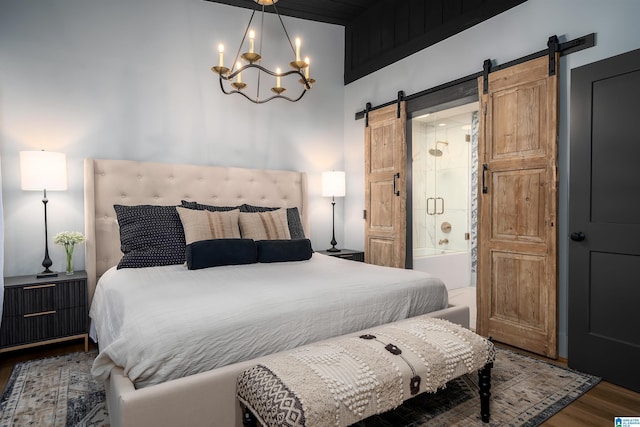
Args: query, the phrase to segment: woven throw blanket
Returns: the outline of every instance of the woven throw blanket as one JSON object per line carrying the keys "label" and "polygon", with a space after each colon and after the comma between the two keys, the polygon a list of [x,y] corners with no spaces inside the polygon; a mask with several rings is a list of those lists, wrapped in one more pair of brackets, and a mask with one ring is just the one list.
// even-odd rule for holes
{"label": "woven throw blanket", "polygon": [[363,419],[395,408],[411,397],[424,392],[435,392],[456,377],[479,370],[495,358],[495,351],[492,343],[469,330],[444,320],[420,316],[374,328],[359,337],[342,337],[303,347],[281,354],[266,362],[246,370],[238,378],[238,399],[251,410],[263,426],[347,426]]}

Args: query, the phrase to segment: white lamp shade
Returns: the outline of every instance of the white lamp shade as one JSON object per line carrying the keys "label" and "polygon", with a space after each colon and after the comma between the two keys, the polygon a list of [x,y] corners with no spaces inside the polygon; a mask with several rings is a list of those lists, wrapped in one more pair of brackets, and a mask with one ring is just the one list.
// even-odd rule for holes
{"label": "white lamp shade", "polygon": [[346,193],[345,182],[345,171],[333,171],[329,172],[322,172],[322,195],[325,197],[344,197]]}
{"label": "white lamp shade", "polygon": [[65,154],[56,152],[38,151],[20,151],[21,187],[22,190],[33,191],[41,191],[45,190],[60,191],[67,189],[67,163]]}

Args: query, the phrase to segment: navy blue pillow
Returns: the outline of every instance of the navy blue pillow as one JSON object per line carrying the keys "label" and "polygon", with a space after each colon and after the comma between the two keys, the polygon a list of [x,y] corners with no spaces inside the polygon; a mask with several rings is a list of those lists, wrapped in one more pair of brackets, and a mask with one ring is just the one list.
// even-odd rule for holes
{"label": "navy blue pillow", "polygon": [[119,262],[117,268],[137,268],[178,264],[184,263],[185,258],[185,239],[183,227],[175,206],[138,205],[134,206],[114,205],[120,232],[121,249],[123,256]]}
{"label": "navy blue pillow", "polygon": [[[292,240],[304,239],[306,238],[303,227],[301,221],[299,212],[297,206],[292,208],[287,208],[287,218],[290,235]],[[276,207],[266,207],[244,204],[240,206],[240,212],[246,212],[251,213],[271,211],[280,209]]]}
{"label": "navy blue pillow", "polygon": [[257,250],[257,261],[263,263],[298,261],[307,260],[311,258],[313,251],[309,239],[299,239],[297,240],[261,240],[256,242]]}
{"label": "navy blue pillow", "polygon": [[235,265],[257,263],[257,251],[255,242],[251,239],[233,239],[216,239],[197,241],[187,245],[185,251],[187,266],[191,270],[228,265]]}

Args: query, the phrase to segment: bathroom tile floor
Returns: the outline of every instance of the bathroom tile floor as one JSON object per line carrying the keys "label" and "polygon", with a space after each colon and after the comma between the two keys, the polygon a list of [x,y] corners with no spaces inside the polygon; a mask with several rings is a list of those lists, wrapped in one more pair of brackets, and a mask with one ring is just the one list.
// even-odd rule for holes
{"label": "bathroom tile floor", "polygon": [[448,290],[449,296],[449,303],[452,305],[464,305],[469,306],[470,310],[470,329],[475,331],[477,310],[476,305],[476,287],[470,286],[465,287]]}

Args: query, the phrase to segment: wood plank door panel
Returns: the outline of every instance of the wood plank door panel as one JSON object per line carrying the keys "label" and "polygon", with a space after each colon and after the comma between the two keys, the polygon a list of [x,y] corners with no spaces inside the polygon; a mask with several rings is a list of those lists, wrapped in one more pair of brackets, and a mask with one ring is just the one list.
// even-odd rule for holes
{"label": "wood plank door panel", "polygon": [[489,74],[488,93],[483,94],[483,78],[478,79],[481,98],[481,121],[479,143],[479,157],[485,171],[479,188],[479,251],[477,295],[478,305],[477,332],[505,343],[553,358],[557,357],[557,233],[556,228],[557,206],[557,175],[556,171],[558,78],[548,74],[548,57],[542,57]]}
{"label": "wood plank door panel", "polygon": [[406,250],[406,143],[405,133],[406,113],[404,100],[400,106],[400,113],[398,118],[398,105],[393,105],[369,112],[368,124],[365,128],[365,205],[366,213],[365,246],[365,262],[372,264],[405,268]]}
{"label": "wood plank door panel", "polygon": [[569,229],[571,240],[569,247],[569,269],[568,362],[570,367],[602,377],[609,381],[640,393],[640,321],[638,315],[640,296],[640,170],[637,163],[640,156],[640,137],[636,125],[640,112],[640,50],[627,53],[572,70],[571,83],[571,104]]}

